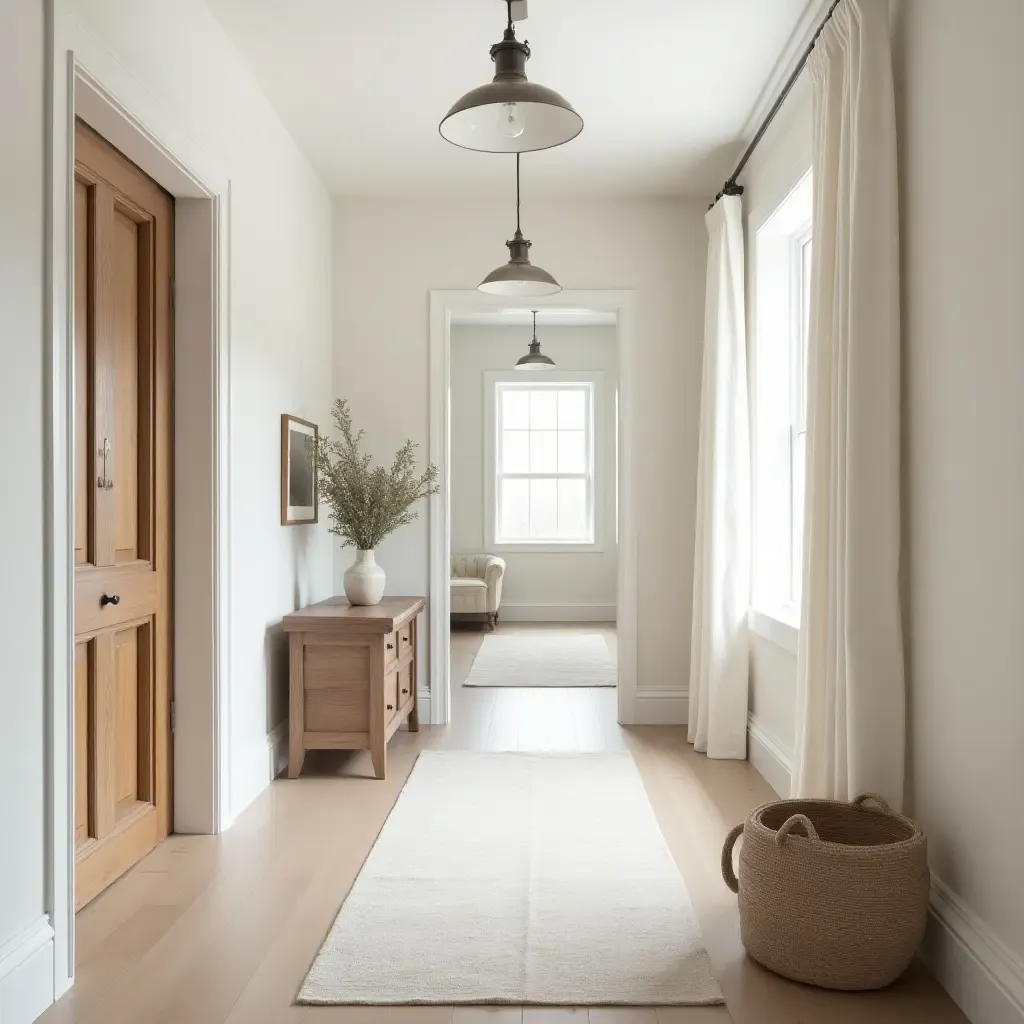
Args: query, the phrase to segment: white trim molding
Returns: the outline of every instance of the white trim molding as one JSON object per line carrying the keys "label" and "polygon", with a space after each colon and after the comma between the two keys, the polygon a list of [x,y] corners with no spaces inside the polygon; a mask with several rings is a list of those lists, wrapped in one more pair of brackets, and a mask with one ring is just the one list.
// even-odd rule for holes
{"label": "white trim molding", "polygon": [[969,1018],[979,1024],[1024,1024],[1024,962],[995,935],[984,921],[937,877],[932,875],[931,912],[921,957],[934,975]]}
{"label": "white trim molding", "polygon": [[543,604],[502,602],[499,611],[500,620],[504,622],[577,622],[612,623],[616,621],[617,608],[615,604],[602,603],[586,604]]}
{"label": "white trim molding", "polygon": [[417,696],[418,711],[421,725],[431,723],[431,692],[427,689],[418,689]]}
{"label": "white trim molding", "polygon": [[795,655],[797,654],[799,638],[799,627],[785,620],[781,614],[770,614],[751,606],[748,610],[748,627],[752,633]]}
{"label": "white trim molding", "polygon": [[54,996],[54,932],[47,915],[43,915],[16,934],[0,947],[0,1023],[5,1024],[30,1024],[52,1003]]}
{"label": "white trim molding", "polygon": [[781,798],[789,798],[792,767],[792,751],[788,749],[763,728],[753,713],[748,713],[748,760]]}
{"label": "white trim molding", "polygon": [[639,725],[686,725],[688,721],[689,688],[638,687],[635,695],[633,716],[628,724]]}
{"label": "white trim molding", "polygon": [[552,297],[517,300],[469,290],[430,291],[429,322],[429,461],[439,467],[440,493],[429,500],[430,561],[427,608],[429,645],[430,723],[442,726],[450,720],[450,469],[449,446],[450,331],[452,317],[513,308],[545,310],[563,308],[583,309],[614,314],[617,326],[619,361],[619,457],[618,461],[619,531],[617,603],[618,683],[618,721],[623,724],[656,724],[685,721],[686,695],[674,689],[667,696],[640,701],[637,692],[637,591],[638,539],[635,522],[633,473],[637,457],[634,418],[636,299],[633,290],[566,290]]}

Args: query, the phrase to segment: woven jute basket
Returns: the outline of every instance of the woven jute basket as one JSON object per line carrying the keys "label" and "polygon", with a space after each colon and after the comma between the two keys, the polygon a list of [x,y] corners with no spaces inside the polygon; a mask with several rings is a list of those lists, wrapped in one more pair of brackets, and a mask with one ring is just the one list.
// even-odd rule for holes
{"label": "woven jute basket", "polygon": [[[849,803],[824,800],[784,800],[761,805],[727,835],[722,854],[723,879],[739,897],[741,938],[749,954],[768,969],[794,980],[830,989],[863,990],[884,987],[903,974],[924,936],[930,884],[926,838],[916,823],[892,811],[882,799],[868,793]],[[742,832],[738,877],[733,869],[733,848]]]}

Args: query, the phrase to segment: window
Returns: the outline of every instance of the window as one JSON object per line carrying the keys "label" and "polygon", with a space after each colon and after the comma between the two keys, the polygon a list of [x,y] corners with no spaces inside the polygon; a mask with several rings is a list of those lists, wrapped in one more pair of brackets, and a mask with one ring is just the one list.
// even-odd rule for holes
{"label": "window", "polygon": [[485,479],[488,490],[488,542],[498,548],[539,549],[593,547],[598,543],[595,486],[598,446],[595,434],[595,409],[600,399],[599,374],[561,375],[555,380],[546,372],[544,381],[507,380],[496,373],[488,383],[489,419],[493,433]]}
{"label": "window", "polygon": [[755,610],[789,625],[799,626],[803,557],[803,525],[806,442],[807,351],[811,271],[813,249],[811,179],[809,172],[757,228],[754,254],[755,464],[754,566],[753,601]]}

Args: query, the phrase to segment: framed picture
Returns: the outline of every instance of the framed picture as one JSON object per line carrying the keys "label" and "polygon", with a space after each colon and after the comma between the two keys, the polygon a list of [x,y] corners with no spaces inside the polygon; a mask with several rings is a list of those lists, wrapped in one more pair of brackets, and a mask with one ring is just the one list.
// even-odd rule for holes
{"label": "framed picture", "polygon": [[281,523],[286,526],[317,523],[318,519],[318,499],[313,444],[319,435],[316,424],[285,413],[281,418]]}

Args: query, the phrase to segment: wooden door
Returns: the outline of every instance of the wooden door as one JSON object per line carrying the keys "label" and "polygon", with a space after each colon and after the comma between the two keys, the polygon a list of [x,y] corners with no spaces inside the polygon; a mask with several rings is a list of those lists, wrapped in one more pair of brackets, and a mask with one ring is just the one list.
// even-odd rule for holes
{"label": "wooden door", "polygon": [[174,201],[159,186],[83,124],[76,125],[74,218],[75,456],[74,542],[75,546],[75,779],[76,905],[81,908],[169,833],[171,781],[170,710],[171,560],[171,288]]}

